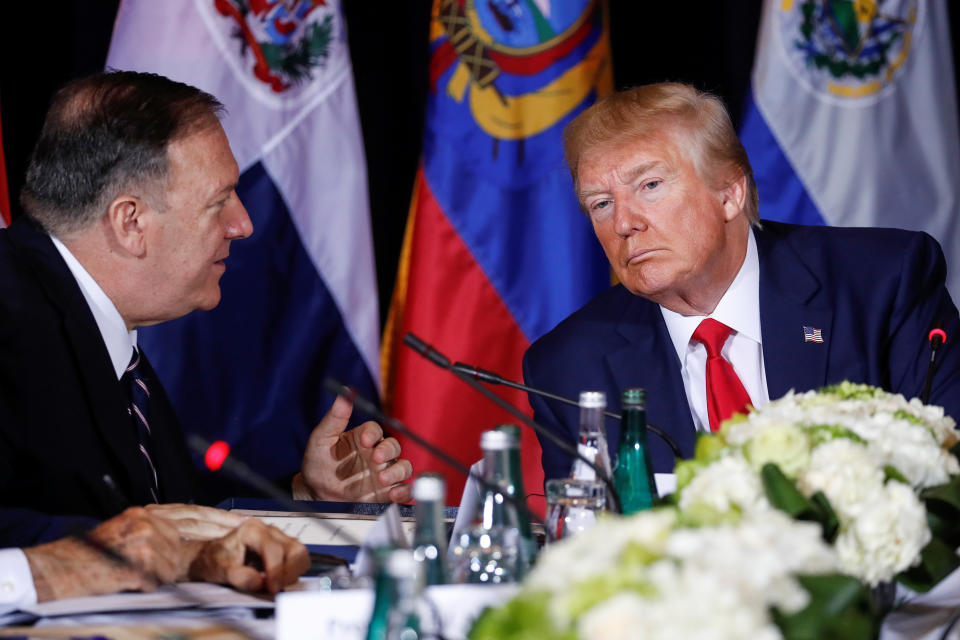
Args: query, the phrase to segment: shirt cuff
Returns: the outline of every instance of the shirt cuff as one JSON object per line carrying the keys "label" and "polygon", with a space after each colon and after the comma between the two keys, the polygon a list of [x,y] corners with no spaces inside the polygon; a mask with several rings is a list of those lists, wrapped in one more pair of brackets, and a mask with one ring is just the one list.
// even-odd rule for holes
{"label": "shirt cuff", "polygon": [[15,548],[11,549],[0,549],[0,614],[11,612],[25,606],[36,604],[37,596],[29,564],[25,555],[22,550]]}

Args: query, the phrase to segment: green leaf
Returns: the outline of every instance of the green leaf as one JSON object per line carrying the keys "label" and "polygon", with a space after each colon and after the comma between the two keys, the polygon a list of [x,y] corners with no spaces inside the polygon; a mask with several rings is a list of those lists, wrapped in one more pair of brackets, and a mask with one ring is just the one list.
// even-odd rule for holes
{"label": "green leaf", "polygon": [[955,548],[948,545],[938,538],[934,537],[931,541],[921,552],[921,564],[901,573],[896,577],[897,581],[918,592],[923,593],[928,591],[958,567],[960,567],[960,558],[956,555]]}
{"label": "green leaf", "polygon": [[862,640],[875,638],[879,635],[880,617],[873,609],[868,588],[853,577],[837,574],[798,577],[798,581],[810,593],[811,600],[807,607],[795,614],[786,614],[776,609],[772,611],[774,620],[781,630],[785,640],[819,640],[823,639]]}
{"label": "green leaf", "polygon": [[761,477],[766,495],[771,504],[797,520],[817,522],[823,529],[823,537],[828,543],[832,543],[835,539],[839,529],[838,519],[823,492],[818,492],[810,499],[806,498],[791,480],[785,476],[778,466],[768,462],[761,470]]}
{"label": "green leaf", "polygon": [[927,518],[933,535],[954,548],[960,547],[960,476],[953,476],[948,483],[922,490],[919,495],[927,510]]}
{"label": "green leaf", "polygon": [[709,434],[701,432],[696,439],[695,445],[694,460],[706,464],[717,460],[721,455],[726,446],[724,439],[718,434]]}
{"label": "green leaf", "polygon": [[558,629],[549,615],[548,606],[551,594],[544,592],[530,592],[520,594],[503,606],[484,610],[474,623],[468,636],[472,640],[532,640],[541,638],[545,640],[576,640],[576,631],[572,629]]}
{"label": "green leaf", "polygon": [[823,536],[824,540],[831,544],[835,541],[839,531],[839,519],[825,495],[822,491],[816,491],[810,499],[818,510],[818,521],[821,525],[823,529]]}
{"label": "green leaf", "polygon": [[910,483],[893,465],[885,465],[884,468],[885,482],[892,480],[902,483],[910,487]]}

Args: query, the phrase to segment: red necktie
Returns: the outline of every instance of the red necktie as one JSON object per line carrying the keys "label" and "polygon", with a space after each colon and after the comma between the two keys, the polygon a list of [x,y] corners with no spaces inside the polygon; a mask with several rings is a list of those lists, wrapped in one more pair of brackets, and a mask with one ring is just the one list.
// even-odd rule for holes
{"label": "red necktie", "polygon": [[717,431],[721,423],[736,413],[746,413],[747,406],[751,404],[750,398],[732,366],[721,354],[722,347],[732,331],[730,327],[709,318],[702,321],[694,333],[692,339],[703,344],[707,351],[706,374],[706,390],[708,414],[711,431]]}

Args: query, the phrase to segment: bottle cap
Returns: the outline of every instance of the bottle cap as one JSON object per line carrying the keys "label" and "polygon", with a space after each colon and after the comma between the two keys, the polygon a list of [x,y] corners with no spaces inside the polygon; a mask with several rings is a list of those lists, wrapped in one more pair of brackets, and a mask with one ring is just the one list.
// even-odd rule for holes
{"label": "bottle cap", "polygon": [[582,408],[595,408],[606,409],[606,397],[604,392],[592,391],[582,391],[579,396],[579,406]]}
{"label": "bottle cap", "polygon": [[403,579],[415,576],[418,570],[418,564],[411,549],[394,549],[388,553],[384,567],[387,574],[393,578],[398,579]]}
{"label": "bottle cap", "polygon": [[513,440],[513,447],[520,447],[521,431],[519,426],[512,424],[503,424],[497,426],[494,430],[509,434]]}
{"label": "bottle cap", "polygon": [[412,486],[412,496],[415,501],[445,501],[445,482],[442,475],[431,473],[423,473],[417,477]]}
{"label": "bottle cap", "polygon": [[628,388],[623,390],[622,395],[622,404],[624,407],[629,406],[640,406],[641,408],[645,407],[646,397],[646,391],[642,388]]}
{"label": "bottle cap", "polygon": [[504,432],[496,430],[483,431],[481,437],[481,448],[484,450],[505,450],[512,447],[514,440],[512,436]]}

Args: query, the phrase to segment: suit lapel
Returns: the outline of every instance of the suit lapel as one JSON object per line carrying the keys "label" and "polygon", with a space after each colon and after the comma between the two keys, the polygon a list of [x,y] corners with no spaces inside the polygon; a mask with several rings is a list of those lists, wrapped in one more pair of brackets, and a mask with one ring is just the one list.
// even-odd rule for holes
{"label": "suit lapel", "polygon": [[[764,361],[769,397],[775,400],[790,390],[805,391],[823,386],[826,381],[829,348],[832,337],[833,308],[818,302],[817,294],[821,288],[821,282],[806,266],[796,252],[782,236],[776,224],[764,222],[765,230],[755,230],[760,266],[760,306]],[[822,335],[823,344],[804,340],[804,327],[819,329]]]}
{"label": "suit lapel", "polygon": [[143,503],[149,494],[145,475],[139,454],[135,429],[125,409],[126,401],[94,318],[76,282],[62,258],[46,234],[23,223],[10,226],[11,239],[26,262],[31,265],[39,283],[54,306],[60,311],[63,325],[75,363],[75,368],[84,388],[90,407],[91,419],[115,463],[123,469],[126,478],[113,478],[130,502]]}
{"label": "suit lapel", "polygon": [[[628,343],[606,354],[606,363],[619,389],[638,386],[646,389],[648,394],[647,413],[649,421],[667,432],[680,448],[685,456],[692,456],[695,433],[680,371],[680,365],[658,306],[639,297],[631,296],[623,318],[617,328],[618,332]],[[612,406],[619,407],[620,398],[611,399]],[[619,424],[612,435],[619,436]],[[617,446],[614,438],[610,446]]]}

